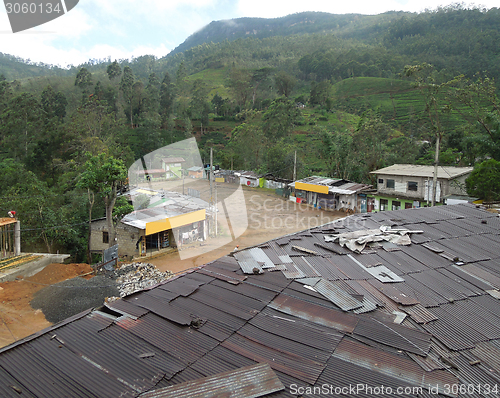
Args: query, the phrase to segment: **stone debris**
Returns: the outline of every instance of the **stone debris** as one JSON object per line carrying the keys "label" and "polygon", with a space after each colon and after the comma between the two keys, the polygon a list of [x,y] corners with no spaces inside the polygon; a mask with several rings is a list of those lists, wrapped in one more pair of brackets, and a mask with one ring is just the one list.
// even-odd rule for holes
{"label": "stone debris", "polygon": [[120,297],[123,297],[144,289],[150,288],[172,277],[173,273],[169,271],[163,272],[158,270],[154,265],[147,263],[133,263],[121,266],[113,271],[113,279],[116,278],[117,287],[120,293]]}

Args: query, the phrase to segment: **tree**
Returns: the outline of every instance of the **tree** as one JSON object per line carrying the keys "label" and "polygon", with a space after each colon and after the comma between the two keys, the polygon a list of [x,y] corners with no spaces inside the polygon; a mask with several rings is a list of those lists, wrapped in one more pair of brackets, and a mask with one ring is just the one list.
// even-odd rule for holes
{"label": "tree", "polygon": [[51,85],[48,85],[42,93],[41,98],[41,102],[42,108],[45,114],[48,119],[57,118],[61,123],[66,115],[66,107],[68,102],[64,94],[60,92],[56,93],[53,89]]}
{"label": "tree", "polygon": [[203,125],[208,126],[210,106],[207,100],[209,90],[208,86],[204,83],[202,79],[198,79],[194,81],[193,86],[191,92],[191,99],[189,108],[191,114],[193,118],[199,118],[203,128]]}
{"label": "tree", "polygon": [[88,93],[89,88],[92,86],[92,76],[91,74],[86,68],[82,67],[79,71],[76,76],[74,85],[80,88],[84,93]]}
{"label": "tree", "polygon": [[320,136],[320,142],[319,155],[324,161],[327,167],[327,172],[330,177],[336,177],[342,179],[350,179],[355,171],[358,164],[357,160],[354,155],[353,144],[353,137],[347,132],[330,132],[322,128],[316,131]]}
{"label": "tree", "polygon": [[263,131],[268,139],[274,142],[279,139],[284,138],[288,138],[291,133],[298,122],[301,115],[300,111],[297,107],[294,102],[284,97],[280,97],[273,101],[263,116]]}
{"label": "tree", "polygon": [[133,128],[133,106],[134,90],[134,86],[135,78],[132,70],[129,66],[125,66],[122,78],[120,82],[120,90],[122,91],[125,101],[129,106],[129,112],[130,124]]}
{"label": "tree", "polygon": [[279,95],[283,96],[288,97],[290,96],[297,82],[297,81],[294,77],[283,71],[279,71],[275,76],[275,85]]}
{"label": "tree", "polygon": [[442,93],[450,84],[450,82],[440,84],[436,84],[436,81],[432,73],[433,66],[426,63],[416,65],[407,65],[404,69],[404,76],[415,78],[415,87],[420,90],[425,101],[426,110],[431,128],[434,131],[436,139],[436,144],[433,183],[433,195],[431,205],[434,206],[436,197],[437,187],[437,175],[439,160],[440,147],[443,136],[443,131],[441,121],[441,115],[448,110],[450,107],[441,103]]}
{"label": "tree", "polygon": [[95,195],[99,194],[103,196],[105,205],[107,225],[109,236],[109,247],[113,246],[116,241],[116,232],[113,223],[113,211],[117,197],[119,186],[124,183],[127,177],[127,170],[122,161],[104,153],[94,156],[89,153],[87,155],[88,159],[84,166],[84,170],[81,174],[77,186],[82,189],[86,189],[88,193],[89,206],[88,261],[91,262],[90,244],[92,213],[92,209],[95,202]]}
{"label": "tree", "polygon": [[489,159],[476,166],[470,176],[466,180],[466,188],[468,195],[482,199],[489,202],[500,200],[500,162],[493,159]]}
{"label": "tree", "polygon": [[165,125],[169,118],[172,113],[173,109],[172,109],[175,97],[174,88],[169,75],[167,71],[161,83],[159,94],[159,113],[161,117],[162,125]]}
{"label": "tree", "polygon": [[11,99],[8,104],[8,107],[1,116],[0,123],[0,137],[3,151],[7,151],[9,157],[16,159],[22,159],[25,161],[30,157],[38,139],[43,133],[43,111],[39,102],[32,94],[26,93],[23,93]]}
{"label": "tree", "polygon": [[109,65],[108,66],[106,71],[110,80],[112,81],[116,79],[117,77],[121,75],[121,68],[118,62],[115,60],[114,62]]}
{"label": "tree", "polygon": [[244,108],[252,92],[252,75],[249,71],[241,69],[233,68],[230,73],[228,85],[232,92],[237,104],[240,108]]}
{"label": "tree", "polygon": [[324,106],[327,104],[327,100],[330,98],[331,92],[331,86],[330,82],[325,80],[319,83],[313,82],[310,93],[310,105],[319,105]]}

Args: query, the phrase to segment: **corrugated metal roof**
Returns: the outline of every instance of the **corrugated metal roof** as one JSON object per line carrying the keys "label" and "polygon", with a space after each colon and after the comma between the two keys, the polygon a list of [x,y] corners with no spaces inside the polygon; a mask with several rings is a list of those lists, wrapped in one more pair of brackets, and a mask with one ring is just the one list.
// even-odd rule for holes
{"label": "corrugated metal roof", "polygon": [[314,289],[327,298],[344,311],[348,311],[356,309],[362,307],[363,304],[338,286],[327,280],[321,279],[314,287]]}
{"label": "corrugated metal roof", "polygon": [[407,357],[399,356],[382,351],[344,338],[334,352],[333,357],[355,364],[363,368],[383,374],[398,379],[411,385],[427,388],[431,385],[438,387],[440,393],[445,393],[445,384],[458,384],[458,379],[450,373],[445,371],[437,370],[430,372],[426,372],[417,364]]}
{"label": "corrugated metal roof", "polygon": [[422,356],[426,356],[430,349],[431,334],[414,329],[411,329],[404,326],[393,323],[384,322],[373,318],[364,318],[360,319],[353,333],[391,347],[397,348],[405,351],[414,353]]}
{"label": "corrugated metal roof", "polygon": [[140,395],[141,398],[164,398],[171,397],[200,398],[219,397],[223,396],[229,398],[254,398],[263,396],[281,390],[285,388],[271,368],[266,364],[258,364],[218,374],[214,376],[207,377],[193,381],[182,383]]}
{"label": "corrugated metal roof", "polygon": [[[500,308],[498,299],[487,292],[500,289],[500,222],[497,217],[467,204],[443,208],[415,209],[354,216],[239,252],[235,257],[224,257],[153,288],[106,304],[115,314],[104,314],[106,310],[87,312],[0,351],[0,383],[16,383],[26,396],[48,397],[69,396],[74,397],[135,396],[188,381],[194,386],[204,385],[200,378],[214,376],[215,384],[224,387],[219,374],[261,362],[269,364],[283,385],[321,386],[323,382],[338,386],[363,383],[369,386],[409,386],[454,384],[459,382],[500,382],[499,367],[494,355],[500,348]],[[397,252],[374,246],[360,254],[354,254],[335,243],[323,242],[326,234],[379,228],[381,224],[425,231]],[[262,274],[243,274],[238,261],[247,255],[264,268]],[[404,281],[389,283],[377,272],[382,265],[387,275],[394,275]],[[9,397],[19,393],[0,384],[0,394]],[[286,389],[266,395],[272,397],[292,397]],[[399,310],[408,315],[400,325],[395,317]],[[471,262],[461,265],[453,261],[455,255]],[[373,397],[365,390],[356,396]],[[285,272],[269,272],[279,267]]]}

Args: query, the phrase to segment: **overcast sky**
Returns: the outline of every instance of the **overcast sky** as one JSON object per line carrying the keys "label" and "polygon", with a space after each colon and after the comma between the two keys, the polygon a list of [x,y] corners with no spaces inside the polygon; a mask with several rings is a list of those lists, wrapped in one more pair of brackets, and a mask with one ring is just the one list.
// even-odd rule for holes
{"label": "overcast sky", "polygon": [[[162,57],[181,43],[190,35],[215,20],[245,17],[278,17],[302,11],[319,11],[341,14],[349,13],[376,14],[388,11],[401,11],[418,12],[450,4],[452,1],[428,0],[353,0],[349,1],[329,0],[289,0],[283,1],[263,0],[80,0],[77,6],[66,14],[41,26],[13,34],[11,30],[5,7],[0,4],[0,52],[17,56],[34,61],[63,66],[80,64],[90,59],[103,59],[111,56],[113,60],[148,54]],[[474,3],[486,8],[499,7],[499,0],[485,0]]]}

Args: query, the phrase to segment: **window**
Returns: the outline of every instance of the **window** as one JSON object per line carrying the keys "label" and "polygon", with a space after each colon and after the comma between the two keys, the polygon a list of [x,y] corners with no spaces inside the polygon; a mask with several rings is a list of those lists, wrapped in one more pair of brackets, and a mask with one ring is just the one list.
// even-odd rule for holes
{"label": "window", "polygon": [[408,182],[408,191],[417,191],[418,189],[418,184],[417,182],[409,181]]}
{"label": "window", "polygon": [[401,208],[401,202],[399,201],[392,201],[392,210],[400,210]]}
{"label": "window", "polygon": [[102,233],[103,243],[109,243],[109,235],[107,231],[103,231]]}
{"label": "window", "polygon": [[381,184],[385,183],[384,182],[384,180],[382,179],[378,179],[378,183]]}
{"label": "window", "polygon": [[392,179],[387,179],[386,187],[389,189],[394,189],[395,187],[395,181]]}
{"label": "window", "polygon": [[384,199],[380,199],[380,211],[383,211],[388,210],[388,200]]}

